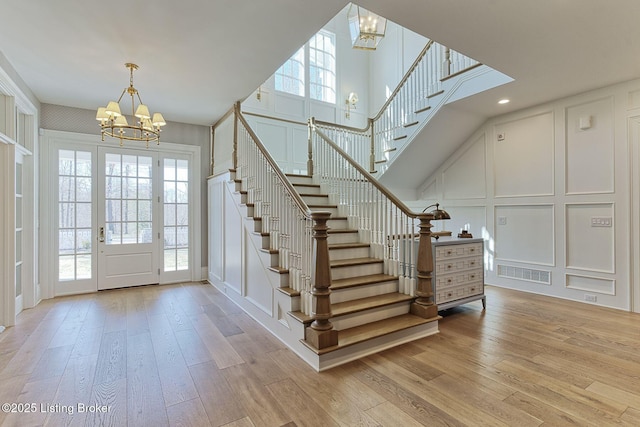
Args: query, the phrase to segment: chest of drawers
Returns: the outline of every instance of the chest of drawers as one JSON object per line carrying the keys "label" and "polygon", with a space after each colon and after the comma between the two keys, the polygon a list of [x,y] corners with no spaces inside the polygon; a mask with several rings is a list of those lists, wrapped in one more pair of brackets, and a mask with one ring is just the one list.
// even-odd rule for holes
{"label": "chest of drawers", "polygon": [[473,301],[482,300],[483,308],[486,308],[486,297],[484,293],[484,259],[483,255],[484,241],[479,238],[475,239],[446,237],[442,237],[432,242],[434,269],[432,276],[433,289],[435,300],[439,310],[443,310]]}

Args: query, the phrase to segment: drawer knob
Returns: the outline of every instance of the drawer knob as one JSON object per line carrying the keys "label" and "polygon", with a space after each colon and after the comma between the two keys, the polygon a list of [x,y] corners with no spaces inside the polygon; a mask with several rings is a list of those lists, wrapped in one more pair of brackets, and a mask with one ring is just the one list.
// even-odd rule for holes
{"label": "drawer knob", "polygon": [[448,295],[446,296],[451,297],[452,295],[452,293],[450,292],[446,294]]}
{"label": "drawer knob", "polygon": [[469,277],[472,279],[476,278],[475,277],[475,275],[473,274]]}
{"label": "drawer knob", "polygon": [[469,290],[474,291],[475,291],[475,287],[473,287]]}
{"label": "drawer knob", "polygon": [[451,249],[450,251],[449,249],[447,252],[447,255],[451,255],[452,253]]}
{"label": "drawer knob", "polygon": [[452,282],[452,279],[448,279],[447,282],[450,283]]}
{"label": "drawer knob", "polygon": [[470,262],[470,265],[475,265],[475,261],[471,261],[473,262]]}
{"label": "drawer knob", "polygon": [[452,267],[452,266],[450,263],[448,266],[447,264],[447,269],[451,269]]}
{"label": "drawer knob", "polygon": [[475,250],[475,248],[471,248],[470,251],[470,252],[474,252]]}

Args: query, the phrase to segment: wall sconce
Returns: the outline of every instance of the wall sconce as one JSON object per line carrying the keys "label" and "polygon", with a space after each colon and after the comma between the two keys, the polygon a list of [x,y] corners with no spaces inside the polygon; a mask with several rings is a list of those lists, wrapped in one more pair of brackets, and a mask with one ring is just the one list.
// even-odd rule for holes
{"label": "wall sconce", "polygon": [[356,104],[358,101],[358,97],[357,93],[353,92],[350,92],[345,102],[346,104],[346,108],[345,117],[350,120],[350,113],[351,109],[356,109]]}
{"label": "wall sconce", "polygon": [[256,94],[256,98],[260,103],[262,99],[262,94],[261,87],[260,85],[259,87]]}
{"label": "wall sconce", "polygon": [[[428,213],[434,216],[434,220],[447,220],[451,219],[450,215],[444,210],[439,208],[439,203],[435,203],[426,207],[422,212],[426,212],[431,206],[436,208]],[[431,232],[432,237],[438,240],[440,236],[451,236],[451,231],[443,231],[436,232]]]}

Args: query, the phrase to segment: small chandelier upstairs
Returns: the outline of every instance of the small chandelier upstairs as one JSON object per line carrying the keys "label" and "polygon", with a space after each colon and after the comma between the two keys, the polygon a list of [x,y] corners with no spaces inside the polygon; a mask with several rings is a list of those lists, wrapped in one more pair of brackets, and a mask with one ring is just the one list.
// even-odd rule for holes
{"label": "small chandelier upstairs", "polygon": [[380,16],[352,3],[349,8],[347,17],[348,19],[351,38],[353,48],[368,50],[375,50],[379,42],[385,35],[387,22],[386,18]]}
{"label": "small chandelier upstairs", "polygon": [[[125,66],[130,69],[130,83],[129,87],[125,88],[117,101],[110,101],[106,107],[99,107],[97,111],[96,118],[100,123],[102,139],[103,142],[106,135],[120,140],[120,146],[123,146],[123,140],[146,142],[147,149],[150,142],[156,142],[159,146],[159,140],[161,129],[166,123],[161,113],[157,112],[151,115],[147,106],[143,104],[138,90],[133,85],[133,72],[138,69],[138,65],[131,63],[125,63]],[[125,94],[129,93],[131,100],[131,119],[133,124],[130,125],[125,115],[121,113],[120,102]],[[135,101],[136,95],[139,103],[136,109]]]}

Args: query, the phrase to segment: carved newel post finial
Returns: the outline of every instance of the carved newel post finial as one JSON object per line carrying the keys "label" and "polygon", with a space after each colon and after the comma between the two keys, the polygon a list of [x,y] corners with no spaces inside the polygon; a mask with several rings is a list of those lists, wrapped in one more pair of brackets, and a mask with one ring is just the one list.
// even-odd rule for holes
{"label": "carved newel post finial", "polygon": [[416,299],[411,305],[411,313],[424,318],[432,318],[437,317],[438,313],[437,305],[434,303],[434,299],[432,283],[433,261],[431,234],[430,230],[433,225],[429,222],[434,218],[433,214],[423,213],[417,215],[420,222],[420,231],[419,244],[417,258],[417,270]]}
{"label": "carved newel post finial", "polygon": [[329,319],[332,317],[330,295],[331,275],[327,237],[327,222],[331,215],[331,212],[313,212],[311,215],[314,222],[313,232],[314,234],[314,249],[315,275],[312,292],[312,316],[314,320],[309,327],[306,328],[305,339],[310,345],[317,349],[321,349],[337,345],[338,343],[338,331],[334,330],[332,325]]}

